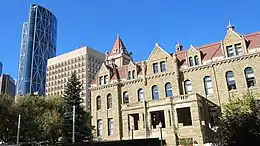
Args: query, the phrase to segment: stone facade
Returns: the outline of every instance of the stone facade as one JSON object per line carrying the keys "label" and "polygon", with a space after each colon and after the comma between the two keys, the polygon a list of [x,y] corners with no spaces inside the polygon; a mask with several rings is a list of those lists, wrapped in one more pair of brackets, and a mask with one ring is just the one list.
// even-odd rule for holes
{"label": "stone facade", "polygon": [[66,84],[68,80],[71,76],[73,72],[76,72],[77,76],[81,81],[82,85],[82,95],[81,93],[83,100],[84,100],[83,105],[87,111],[90,111],[91,106],[90,101],[90,97],[91,97],[89,89],[91,81],[93,80],[100,67],[102,63],[105,59],[105,55],[101,53],[86,46],[74,50],[70,52],[60,55],[50,59],[48,59],[46,81],[46,95],[49,96],[58,95],[62,95],[64,91]]}
{"label": "stone facade", "polygon": [[183,50],[181,44],[176,45],[176,52],[171,54],[168,53],[156,43],[154,48],[147,60],[139,62],[134,62],[123,44],[122,40],[118,37],[110,53],[106,53],[106,59],[91,85],[92,123],[96,128],[94,132],[99,140],[115,140],[160,137],[160,124],[162,128],[162,135],[167,144],[173,146],[178,145],[180,140],[190,138],[195,144],[195,140],[200,145],[211,141],[215,132],[214,120],[219,113],[222,105],[228,102],[231,97],[235,94],[240,94],[247,91],[259,91],[260,73],[260,69],[259,65],[260,59],[260,33],[254,33],[244,36],[236,32],[234,26],[228,25],[225,40],[200,47],[190,46],[187,50]]}

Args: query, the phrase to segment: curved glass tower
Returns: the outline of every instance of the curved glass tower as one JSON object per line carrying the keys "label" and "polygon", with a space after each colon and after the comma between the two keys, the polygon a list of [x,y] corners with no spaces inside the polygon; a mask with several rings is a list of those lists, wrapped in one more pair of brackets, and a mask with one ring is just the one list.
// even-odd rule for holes
{"label": "curved glass tower", "polygon": [[34,94],[43,95],[45,94],[46,74],[47,61],[48,59],[56,56],[56,50],[57,28],[57,21],[55,16],[48,10],[36,4],[32,4],[30,7],[29,20],[23,23],[22,32],[20,55],[18,74],[17,94],[19,95]]}

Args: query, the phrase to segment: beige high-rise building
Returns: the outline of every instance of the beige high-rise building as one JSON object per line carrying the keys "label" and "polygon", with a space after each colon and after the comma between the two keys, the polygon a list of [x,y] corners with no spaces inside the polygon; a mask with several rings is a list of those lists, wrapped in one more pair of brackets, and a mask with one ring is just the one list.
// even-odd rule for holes
{"label": "beige high-rise building", "polygon": [[229,24],[227,28],[226,34],[221,41],[206,45],[197,47],[192,45],[188,48],[184,50],[181,44],[176,44],[176,51],[172,53],[166,52],[157,42],[147,59],[139,62],[134,62],[120,38],[118,37],[110,53],[106,53],[106,61],[102,65],[95,79],[91,85],[91,105],[92,123],[95,127],[95,135],[102,140],[114,140],[148,138],[160,138],[160,126],[162,129],[162,136],[168,146],[175,146],[180,144],[185,141],[201,146],[205,143],[211,142],[216,130],[215,123],[216,116],[218,115],[223,104],[227,102],[236,95],[247,91],[260,92],[260,32],[244,35],[235,31],[235,27]]}
{"label": "beige high-rise building", "polygon": [[93,80],[96,74],[99,70],[101,65],[105,58],[104,54],[101,53],[97,51],[86,46],[79,48],[64,54],[55,57],[50,59],[48,59],[46,79],[46,94],[47,96],[52,95],[62,95],[64,91],[64,89],[68,80],[71,76],[74,71],[76,72],[77,76],[81,81],[82,85],[82,91],[81,96],[82,96],[84,100],[83,105],[85,106],[86,110],[90,111],[90,97],[91,97],[89,89],[91,81]]}

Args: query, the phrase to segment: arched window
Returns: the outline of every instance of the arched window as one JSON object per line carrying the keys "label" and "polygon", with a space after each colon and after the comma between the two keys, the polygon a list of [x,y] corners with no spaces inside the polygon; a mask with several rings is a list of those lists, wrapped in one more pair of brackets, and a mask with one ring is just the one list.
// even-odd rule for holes
{"label": "arched window", "polygon": [[228,91],[235,89],[236,89],[236,85],[235,81],[234,74],[232,71],[228,71],[227,73],[226,71],[226,80],[228,88]]}
{"label": "arched window", "polygon": [[255,80],[254,73],[253,69],[251,67],[247,67],[244,71],[247,84],[248,89],[249,88],[255,86],[256,82]]}
{"label": "arched window", "polygon": [[132,73],[132,79],[135,79],[135,70],[133,70]]}
{"label": "arched window", "polygon": [[144,99],[144,92],[142,88],[141,88],[139,89],[138,90],[138,101],[143,101]]}
{"label": "arched window", "polygon": [[212,80],[210,76],[206,76],[205,78],[204,76],[204,82],[205,94],[208,95],[213,94],[213,91]]}
{"label": "arched window", "polygon": [[159,98],[159,94],[158,87],[159,86],[155,85],[153,86],[152,87],[152,94],[153,100],[158,100]]}
{"label": "arched window", "polygon": [[131,79],[131,71],[128,71],[128,79]]}
{"label": "arched window", "polygon": [[127,91],[126,90],[123,94],[123,102],[124,104],[129,103],[129,95]]}
{"label": "arched window", "polygon": [[190,67],[194,66],[193,59],[192,57],[189,57],[189,63]]}
{"label": "arched window", "polygon": [[165,84],[165,93],[166,97],[171,97],[173,95],[172,92],[172,87],[171,82],[170,84],[169,82]]}
{"label": "arched window", "polygon": [[184,83],[185,87],[185,92],[186,94],[192,92],[192,85],[190,80],[186,80]]}
{"label": "arched window", "polygon": [[112,107],[112,96],[113,95],[109,94],[107,96],[107,109],[113,108]]}
{"label": "arched window", "polygon": [[195,66],[199,65],[199,57],[197,55],[194,57],[195,65]]}
{"label": "arched window", "polygon": [[101,108],[101,96],[97,96],[97,100],[96,98],[97,102],[97,110],[100,110]]}

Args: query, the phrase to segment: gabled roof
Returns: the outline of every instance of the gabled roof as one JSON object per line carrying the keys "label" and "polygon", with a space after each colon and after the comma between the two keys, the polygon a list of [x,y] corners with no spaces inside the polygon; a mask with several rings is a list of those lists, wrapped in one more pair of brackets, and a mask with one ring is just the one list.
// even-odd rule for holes
{"label": "gabled roof", "polygon": [[[156,49],[158,49],[164,53],[169,56],[172,56],[161,47],[160,46],[157,42],[154,47],[147,60],[148,62],[153,55]],[[156,55],[158,55],[157,53]]]}

